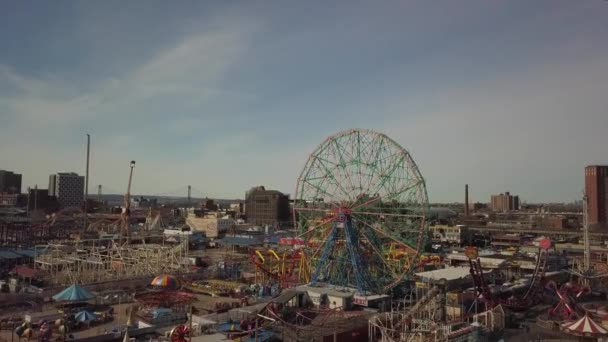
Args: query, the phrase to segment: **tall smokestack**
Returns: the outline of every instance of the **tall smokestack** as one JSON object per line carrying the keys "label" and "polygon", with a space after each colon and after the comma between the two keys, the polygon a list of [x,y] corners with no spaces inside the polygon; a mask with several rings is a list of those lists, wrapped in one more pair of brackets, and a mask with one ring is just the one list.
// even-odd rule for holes
{"label": "tall smokestack", "polygon": [[86,134],[87,138],[86,159],[85,182],[84,206],[83,229],[83,231],[87,229],[88,225],[87,219],[88,217],[88,195],[89,173],[90,151],[90,135]]}
{"label": "tall smokestack", "polygon": [[469,197],[468,188],[468,184],[465,184],[465,202],[464,215],[465,217],[469,217]]}

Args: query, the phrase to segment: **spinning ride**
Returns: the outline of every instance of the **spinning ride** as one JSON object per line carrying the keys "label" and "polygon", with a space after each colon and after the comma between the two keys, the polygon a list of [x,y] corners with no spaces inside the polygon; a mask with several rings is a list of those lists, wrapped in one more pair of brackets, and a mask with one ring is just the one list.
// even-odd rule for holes
{"label": "spinning ride", "polygon": [[170,338],[171,342],[186,342],[190,336],[190,328],[186,325],[182,324],[177,326],[173,329],[171,330],[170,334]]}
{"label": "spinning ride", "polygon": [[354,129],[339,133],[326,139],[310,156],[298,180],[294,208],[294,217],[299,236],[305,243],[302,256],[308,265],[299,269],[301,277],[306,274],[312,283],[323,282],[341,286],[354,286],[361,292],[383,292],[397,285],[416,268],[419,262],[419,254],[425,245],[427,225],[428,198],[424,180],[416,164],[408,152],[386,135],[368,130]]}
{"label": "spinning ride", "polygon": [[558,287],[554,281],[547,283],[546,288],[554,291],[559,301],[555,307],[548,311],[548,319],[555,319],[559,321],[565,321],[574,320],[580,317],[580,311],[585,311],[578,308],[577,300],[591,292],[590,288],[586,286],[580,286],[580,285],[568,282]]}

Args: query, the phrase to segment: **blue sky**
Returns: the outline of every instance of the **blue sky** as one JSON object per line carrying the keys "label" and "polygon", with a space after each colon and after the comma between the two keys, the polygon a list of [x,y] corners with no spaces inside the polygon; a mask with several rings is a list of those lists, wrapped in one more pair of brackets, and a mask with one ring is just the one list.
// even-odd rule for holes
{"label": "blue sky", "polygon": [[298,175],[310,152],[329,135],[353,127],[370,128],[386,133],[410,152],[426,179],[431,201],[462,201],[464,184],[469,182],[473,201],[488,201],[490,194],[508,191],[519,194],[524,201],[571,201],[580,198],[585,164],[608,163],[608,2],[600,0],[418,1],[230,1],[102,1],[0,2],[0,168],[22,172],[25,186],[47,185],[48,174],[66,170],[84,173],[85,133],[92,134],[92,165],[90,188],[102,183],[106,189],[124,192],[130,159],[137,160],[133,192],[148,194],[167,193],[190,184],[210,197],[243,197],[247,188],[261,184],[293,194]]}

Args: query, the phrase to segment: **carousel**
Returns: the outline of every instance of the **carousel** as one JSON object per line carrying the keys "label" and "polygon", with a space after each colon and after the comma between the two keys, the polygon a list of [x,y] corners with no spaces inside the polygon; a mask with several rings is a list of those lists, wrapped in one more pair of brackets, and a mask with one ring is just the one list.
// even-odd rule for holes
{"label": "carousel", "polygon": [[572,322],[563,323],[561,326],[561,330],[566,333],[570,335],[581,337],[585,340],[596,340],[601,337],[608,335],[608,331],[590,317],[587,312],[584,316],[577,320]]}
{"label": "carousel", "polygon": [[180,282],[175,277],[168,275],[162,275],[153,279],[150,284],[153,290],[138,294],[134,298],[136,303],[138,319],[146,323],[153,324],[161,322],[174,321],[178,321],[186,318],[191,308],[191,304],[197,299],[193,294],[185,292],[179,290],[180,286]]}
{"label": "carousel", "polygon": [[57,303],[58,308],[62,310],[63,312],[70,313],[75,311],[78,312],[80,308],[86,307],[90,305],[89,302],[96,297],[90,291],[85,288],[75,284],[52,296],[53,300]]}
{"label": "carousel", "polygon": [[53,296],[57,309],[63,314],[64,318],[60,318],[54,321],[43,320],[36,322],[25,322],[15,329],[15,333],[19,338],[23,338],[27,341],[36,340],[40,342],[47,342],[52,341],[55,335],[63,336],[83,324],[89,327],[91,323],[97,320],[97,315],[90,310],[93,306],[89,303],[96,296],[86,289],[78,285],[74,284]]}

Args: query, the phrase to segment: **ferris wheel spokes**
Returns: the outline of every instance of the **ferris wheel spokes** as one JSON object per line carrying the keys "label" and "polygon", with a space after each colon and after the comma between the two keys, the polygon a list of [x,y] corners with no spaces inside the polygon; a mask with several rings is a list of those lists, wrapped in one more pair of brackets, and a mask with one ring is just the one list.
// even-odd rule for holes
{"label": "ferris wheel spokes", "polygon": [[409,153],[385,135],[367,130],[356,129],[337,134],[328,138],[312,153],[300,175],[296,189],[296,202],[294,206],[294,215],[299,234],[305,241],[302,253],[308,262],[311,271],[304,270],[304,274],[315,274],[314,281],[326,280],[339,285],[353,284],[362,292],[372,290],[381,292],[390,288],[410,274],[416,259],[424,244],[428,203],[424,180]]}

